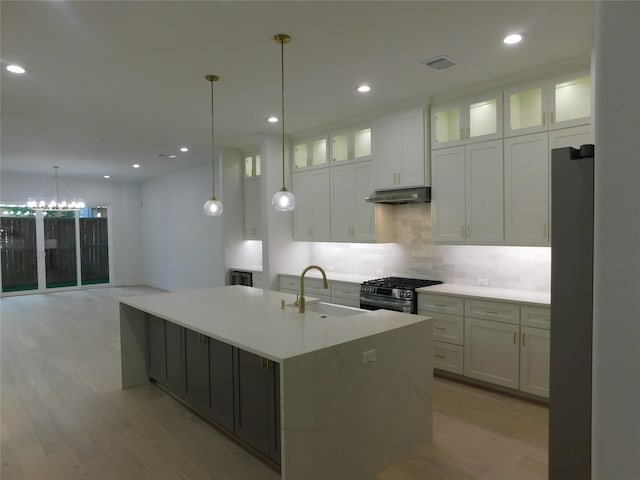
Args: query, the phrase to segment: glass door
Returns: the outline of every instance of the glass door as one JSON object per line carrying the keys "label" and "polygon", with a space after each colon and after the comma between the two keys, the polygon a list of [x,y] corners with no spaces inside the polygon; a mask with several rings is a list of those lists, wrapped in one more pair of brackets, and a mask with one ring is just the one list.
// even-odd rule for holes
{"label": "glass door", "polygon": [[110,283],[109,208],[105,206],[88,206],[80,212],[35,211],[21,205],[11,205],[3,204],[0,208],[0,224],[1,284],[3,293],[27,291],[43,292],[49,289],[70,289],[91,285]]}
{"label": "glass door", "polygon": [[78,270],[76,232],[76,212],[46,212],[44,219],[45,276],[47,288],[73,287],[78,285]]}
{"label": "glass door", "polygon": [[26,209],[10,209],[3,207],[0,213],[0,245],[2,292],[11,292],[38,289],[38,258],[37,251],[36,218]]}

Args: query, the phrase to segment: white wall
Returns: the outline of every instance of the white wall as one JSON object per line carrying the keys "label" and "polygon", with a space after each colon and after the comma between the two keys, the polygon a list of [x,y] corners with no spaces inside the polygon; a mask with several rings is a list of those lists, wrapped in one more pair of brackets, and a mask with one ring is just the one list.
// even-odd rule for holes
{"label": "white wall", "polygon": [[[142,245],[142,232],[140,227],[141,215],[141,187],[138,182],[118,183],[108,180],[92,181],[66,176],[61,169],[60,174],[62,182],[78,197],[89,203],[109,204],[111,208],[111,228],[113,273],[110,280],[112,284],[118,286],[139,284],[143,282],[141,249]],[[35,175],[7,172],[2,172],[0,180],[0,199],[4,202],[26,202],[28,197],[34,197],[40,194],[53,196],[54,191],[53,174]],[[60,191],[61,198],[65,195]]]}
{"label": "white wall", "polygon": [[[144,284],[172,291],[221,286],[225,284],[223,216],[214,217],[206,216],[203,211],[203,205],[211,196],[211,165],[206,165],[144,182],[142,188],[142,228],[143,250]],[[216,175],[216,196],[224,203],[224,198],[219,187],[220,175]]]}
{"label": "white wall", "polygon": [[640,340],[640,315],[638,305],[640,290],[640,208],[637,194],[640,183],[640,156],[638,152],[638,136],[640,125],[640,2],[607,2],[598,3],[597,15],[595,63],[596,97],[595,230],[593,386],[592,429],[592,479],[597,480],[634,480],[640,478],[640,382],[638,345]]}

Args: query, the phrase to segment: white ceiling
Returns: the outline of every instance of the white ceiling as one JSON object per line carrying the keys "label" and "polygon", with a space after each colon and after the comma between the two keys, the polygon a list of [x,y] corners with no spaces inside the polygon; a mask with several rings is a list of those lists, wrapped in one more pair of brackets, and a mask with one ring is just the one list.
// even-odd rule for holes
{"label": "white ceiling", "polygon": [[[215,85],[216,146],[245,147],[256,145],[261,132],[279,133],[281,126],[266,124],[266,116],[280,112],[280,48],[272,36],[287,32],[293,39],[285,48],[286,125],[287,135],[334,122],[360,117],[403,101],[437,95],[554,62],[589,55],[593,43],[595,3],[579,1],[426,2],[422,1],[303,1],[299,2],[193,1],[1,1],[1,170],[50,174],[52,164],[61,166],[61,175],[101,177],[109,173],[115,181],[143,180],[210,161],[210,88],[204,74],[213,73],[222,77]],[[445,53],[460,64],[448,71],[436,72],[419,63]],[[526,42],[515,48],[502,45],[501,38],[512,30],[526,33]],[[21,63],[29,71],[19,77],[4,71],[8,63]],[[359,82],[371,83],[373,91],[365,97],[354,92]],[[157,155],[175,153],[181,144],[192,149],[172,160]],[[130,167],[134,162],[143,165],[137,171]]]}

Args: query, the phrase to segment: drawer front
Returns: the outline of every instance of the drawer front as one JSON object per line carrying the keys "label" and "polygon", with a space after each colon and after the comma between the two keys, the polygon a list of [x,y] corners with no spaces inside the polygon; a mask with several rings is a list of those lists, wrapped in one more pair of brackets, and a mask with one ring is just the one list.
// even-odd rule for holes
{"label": "drawer front", "polygon": [[463,348],[462,346],[434,341],[433,344],[434,349],[433,364],[434,368],[447,371],[454,373],[461,374],[463,373]]}
{"label": "drawer front", "polygon": [[418,310],[422,310],[430,312],[436,312],[462,316],[464,311],[464,302],[463,298],[454,296],[425,293],[419,292],[418,295]]}
{"label": "drawer front", "polygon": [[357,300],[359,305],[360,289],[360,284],[341,282],[331,282],[331,295],[333,299],[333,297],[345,299]]}
{"label": "drawer front", "polygon": [[260,289],[263,285],[263,278],[262,273],[258,272],[254,272],[252,275],[252,282],[254,287],[260,287]]}
{"label": "drawer front", "polygon": [[433,320],[433,339],[439,341],[459,345],[464,345],[464,330],[463,317],[444,314],[438,314],[422,312],[417,313],[431,316]]}
{"label": "drawer front", "polygon": [[[322,279],[319,279],[306,277],[304,281],[305,291],[305,296],[316,296],[321,295],[330,298],[331,294],[331,285],[332,284],[328,283],[328,289],[323,288],[323,283]],[[297,288],[299,291],[299,278]]]}
{"label": "drawer front", "polygon": [[280,287],[280,291],[298,292],[300,284],[299,281],[299,277],[283,275],[280,275],[279,279]]}
{"label": "drawer front", "polygon": [[481,319],[496,321],[513,324],[519,324],[520,320],[520,309],[519,305],[505,302],[483,301],[484,300],[467,299],[465,303],[465,316]]}
{"label": "drawer front", "polygon": [[521,309],[521,322],[523,326],[538,328],[549,330],[550,328],[550,307],[522,306]]}

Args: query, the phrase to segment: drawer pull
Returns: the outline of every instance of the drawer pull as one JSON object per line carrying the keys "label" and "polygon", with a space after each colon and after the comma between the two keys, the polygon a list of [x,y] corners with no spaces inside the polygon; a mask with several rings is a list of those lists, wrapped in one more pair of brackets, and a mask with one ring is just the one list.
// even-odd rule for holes
{"label": "drawer pull", "polygon": [[439,303],[435,303],[435,306],[440,307],[447,307],[447,304]]}
{"label": "drawer pull", "polygon": [[446,356],[441,354],[434,354],[435,358],[442,359],[446,359]]}
{"label": "drawer pull", "polygon": [[488,314],[496,315],[500,313],[498,311],[490,310],[485,310],[485,313]]}
{"label": "drawer pull", "polygon": [[446,330],[446,327],[434,326],[434,328],[435,330],[444,331]]}

